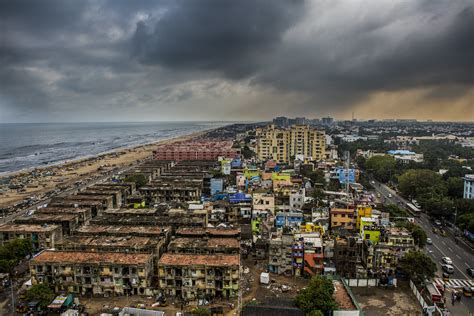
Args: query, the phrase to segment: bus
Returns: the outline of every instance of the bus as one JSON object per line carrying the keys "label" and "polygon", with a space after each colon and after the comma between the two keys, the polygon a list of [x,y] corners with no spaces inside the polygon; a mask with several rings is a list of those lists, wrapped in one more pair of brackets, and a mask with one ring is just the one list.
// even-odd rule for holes
{"label": "bus", "polygon": [[412,204],[411,203],[407,203],[406,205],[408,209],[409,212],[416,217],[419,217],[421,213],[421,210]]}

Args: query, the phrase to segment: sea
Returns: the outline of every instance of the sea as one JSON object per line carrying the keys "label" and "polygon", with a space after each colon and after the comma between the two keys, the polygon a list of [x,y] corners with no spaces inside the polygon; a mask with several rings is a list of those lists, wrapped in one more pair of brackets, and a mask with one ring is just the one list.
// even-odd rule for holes
{"label": "sea", "polygon": [[56,164],[64,161],[94,156],[120,148],[126,148],[181,136],[204,130],[215,128],[229,124],[225,122],[112,122],[108,123],[0,123],[0,175],[15,171]]}

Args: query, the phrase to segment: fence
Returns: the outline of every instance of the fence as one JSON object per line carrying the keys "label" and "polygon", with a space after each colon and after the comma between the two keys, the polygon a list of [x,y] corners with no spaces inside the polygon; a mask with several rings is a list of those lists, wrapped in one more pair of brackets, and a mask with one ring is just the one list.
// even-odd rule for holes
{"label": "fence", "polygon": [[410,279],[410,287],[417,300],[420,304],[423,310],[426,311],[429,311],[433,314],[428,313],[428,315],[442,315],[442,313],[440,309],[435,305],[434,306],[428,305],[416,287],[414,283]]}
{"label": "fence", "polygon": [[[350,287],[372,287],[379,286],[380,284],[380,279],[371,278],[369,279],[345,279],[345,280]],[[394,278],[390,280],[389,285],[397,286],[397,280],[398,279]]]}

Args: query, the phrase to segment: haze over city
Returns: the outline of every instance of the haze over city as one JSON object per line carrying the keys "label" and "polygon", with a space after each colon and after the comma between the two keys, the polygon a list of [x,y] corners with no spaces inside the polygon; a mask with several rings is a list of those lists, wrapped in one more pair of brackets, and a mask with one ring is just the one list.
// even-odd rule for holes
{"label": "haze over city", "polygon": [[139,121],[166,121],[219,120],[246,121],[269,120],[277,115],[315,117],[330,116],[341,119],[350,119],[353,113],[359,119],[409,118],[422,120],[474,121],[474,40],[474,7],[472,1],[374,1],[367,5],[367,1],[64,1],[18,1],[0,2],[0,122]]}

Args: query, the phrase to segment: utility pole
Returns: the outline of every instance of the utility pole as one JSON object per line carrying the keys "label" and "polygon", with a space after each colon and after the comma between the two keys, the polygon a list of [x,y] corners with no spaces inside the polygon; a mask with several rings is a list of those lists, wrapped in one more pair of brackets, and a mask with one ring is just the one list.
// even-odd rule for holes
{"label": "utility pole", "polygon": [[12,310],[12,315],[14,315],[15,311],[15,306],[14,289],[14,283],[13,276],[11,282],[10,286],[11,290]]}

